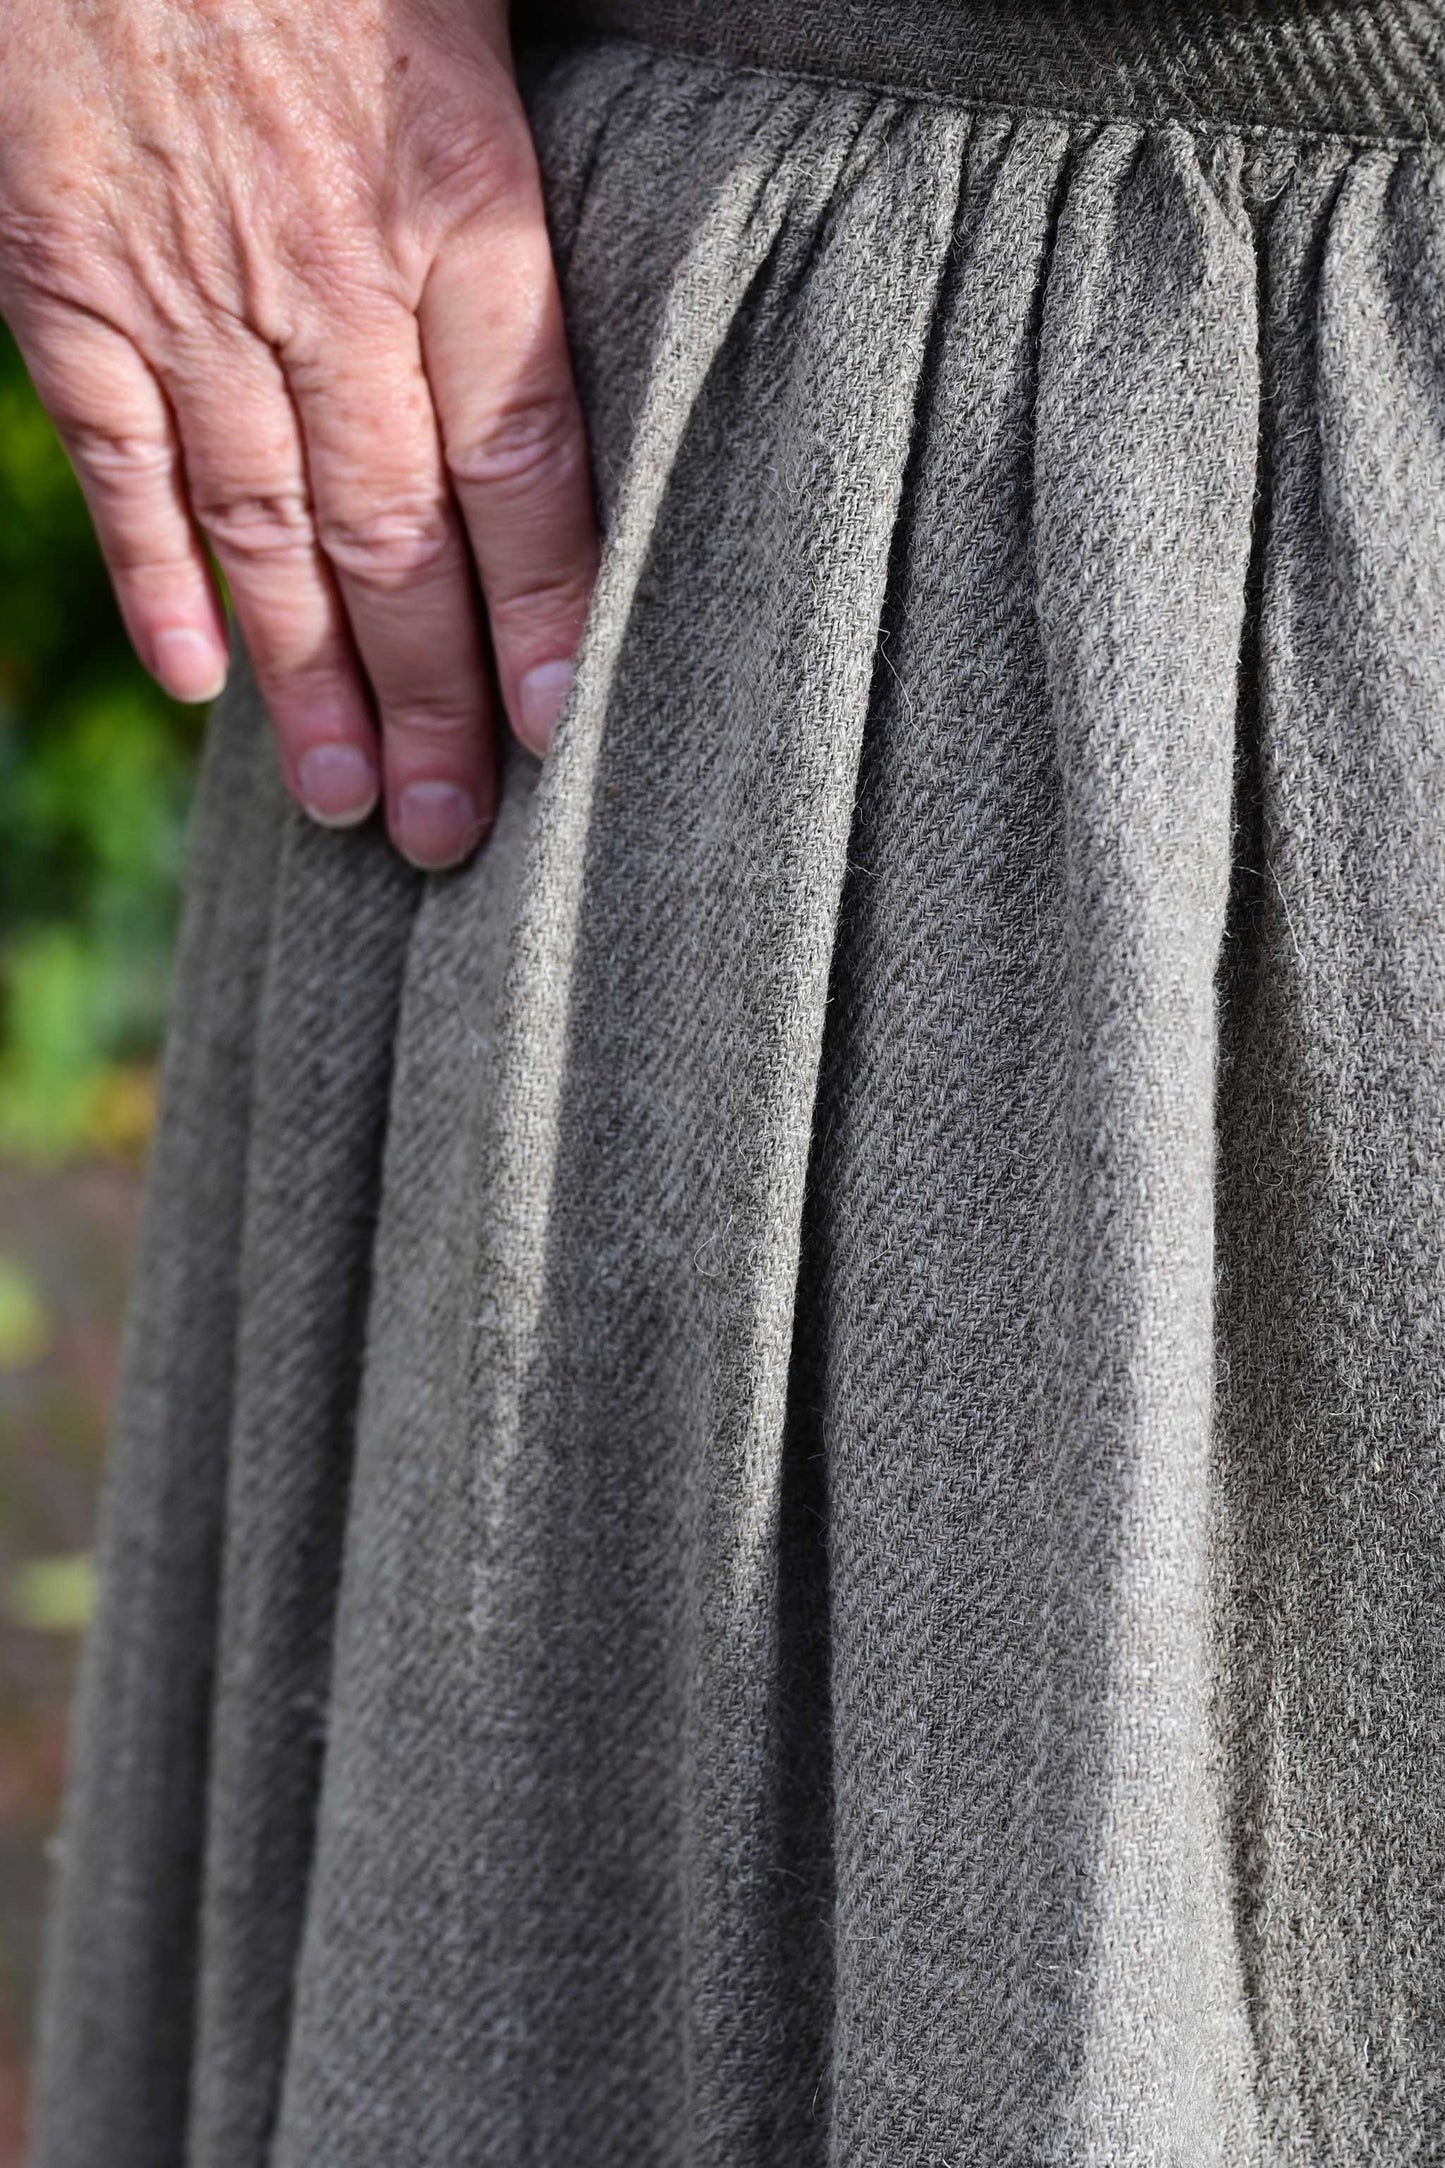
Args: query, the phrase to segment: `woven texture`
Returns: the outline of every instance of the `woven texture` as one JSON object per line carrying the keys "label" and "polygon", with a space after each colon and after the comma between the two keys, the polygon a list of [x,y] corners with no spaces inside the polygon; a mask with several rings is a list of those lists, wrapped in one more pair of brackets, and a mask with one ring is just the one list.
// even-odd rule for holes
{"label": "woven texture", "polygon": [[245,672],[214,717],[67,1819],[47,1997],[36,2168],[1407,2168],[1445,2147],[1445,512],[1445,188],[1435,153],[1330,137],[971,110],[617,42],[540,65],[530,81],[608,540],[577,681],[547,768],[512,755],[497,835],[464,872],[422,882],[371,836],[325,835],[286,806]]}

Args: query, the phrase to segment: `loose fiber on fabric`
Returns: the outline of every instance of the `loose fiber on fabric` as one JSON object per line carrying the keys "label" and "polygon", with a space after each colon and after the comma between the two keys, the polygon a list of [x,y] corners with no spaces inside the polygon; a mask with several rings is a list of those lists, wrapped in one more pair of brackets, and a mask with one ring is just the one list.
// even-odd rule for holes
{"label": "loose fiber on fabric", "polygon": [[[546,767],[510,753],[497,833],[467,869],[422,882],[374,836],[319,835],[286,802],[245,665],[214,718],[66,1821],[46,2005],[34,2168],[1405,2168],[1444,2146],[1445,1825],[1445,448],[1445,186],[1422,92],[1435,14],[1408,6],[1328,16],[1329,66],[1279,73],[1309,25],[1251,45],[1207,121],[1148,86],[1173,13],[1128,15],[1130,105],[1075,111],[845,80],[625,34],[534,55],[527,73],[607,542],[574,689]],[[1366,140],[1351,63],[1369,41],[1399,57],[1386,140]],[[1015,44],[1039,10],[994,10]]]}

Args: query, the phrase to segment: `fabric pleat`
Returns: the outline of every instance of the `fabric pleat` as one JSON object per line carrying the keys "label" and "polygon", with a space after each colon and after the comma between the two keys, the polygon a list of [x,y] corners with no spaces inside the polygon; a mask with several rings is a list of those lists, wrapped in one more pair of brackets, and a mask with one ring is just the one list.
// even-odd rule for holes
{"label": "fabric pleat", "polygon": [[546,768],[510,750],[497,831],[467,869],[421,881],[374,836],[319,835],[286,804],[245,666],[214,719],[67,1817],[47,1994],[36,2168],[1256,2168],[1424,2162],[1440,2150],[1445,1833],[1434,1766],[1445,1719],[1445,366],[1445,197],[1431,150],[1320,134],[984,110],[613,42],[532,62],[527,76],[607,537],[569,704]]}

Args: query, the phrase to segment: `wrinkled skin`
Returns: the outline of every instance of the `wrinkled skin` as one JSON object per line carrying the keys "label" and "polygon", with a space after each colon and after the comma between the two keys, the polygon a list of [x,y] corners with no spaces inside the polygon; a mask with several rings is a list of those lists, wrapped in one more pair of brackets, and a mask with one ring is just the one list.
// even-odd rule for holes
{"label": "wrinkled skin", "polygon": [[529,133],[513,80],[504,0],[0,0],[0,307],[77,468],[137,654],[177,698],[209,699],[225,676],[225,624],[204,544],[220,564],[277,732],[288,788],[316,817],[340,826],[366,817],[382,795],[391,834],[410,860],[427,868],[457,863],[484,835],[495,801],[495,716],[487,636],[504,711],[523,743],[544,750],[581,628],[597,556],[587,460]]}

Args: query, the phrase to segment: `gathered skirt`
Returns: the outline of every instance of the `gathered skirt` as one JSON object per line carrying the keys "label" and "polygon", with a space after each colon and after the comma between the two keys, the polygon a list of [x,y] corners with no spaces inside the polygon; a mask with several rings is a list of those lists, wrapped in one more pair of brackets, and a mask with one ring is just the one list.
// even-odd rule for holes
{"label": "gathered skirt", "polygon": [[61,1851],[41,2049],[35,2168],[1404,2168],[1445,2158],[1445,160],[1445,18],[1435,0],[979,0],[778,1],[596,0],[528,43],[525,74],[592,443],[606,552],[575,681],[546,766],[511,750],[495,834],[462,871],[422,878],[373,833],[323,833],[287,802],[243,657],[211,723]]}

